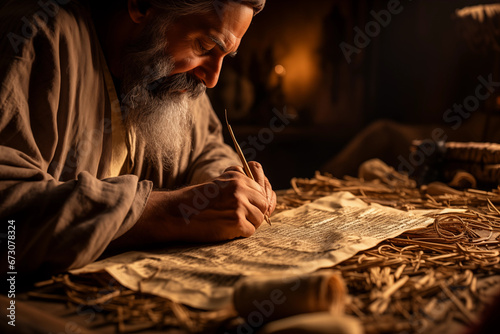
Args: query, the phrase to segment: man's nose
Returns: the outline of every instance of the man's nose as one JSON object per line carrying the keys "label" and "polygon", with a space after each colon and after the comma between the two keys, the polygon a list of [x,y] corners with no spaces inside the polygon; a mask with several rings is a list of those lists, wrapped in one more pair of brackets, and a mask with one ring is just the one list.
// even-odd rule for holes
{"label": "man's nose", "polygon": [[223,59],[222,57],[218,58],[208,59],[197,68],[195,69],[194,73],[199,79],[203,81],[207,88],[211,88],[215,87],[218,81],[220,73],[222,67]]}

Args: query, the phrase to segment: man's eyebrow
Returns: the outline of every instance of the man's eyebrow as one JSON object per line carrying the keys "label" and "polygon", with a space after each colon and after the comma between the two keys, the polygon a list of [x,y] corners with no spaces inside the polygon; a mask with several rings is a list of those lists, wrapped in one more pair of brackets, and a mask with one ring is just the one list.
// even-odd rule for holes
{"label": "man's eyebrow", "polygon": [[238,51],[236,51],[228,53],[227,47],[226,46],[223,41],[220,40],[220,39],[213,35],[208,35],[208,38],[211,40],[220,48],[222,52],[227,53],[230,57],[234,57],[237,55]]}

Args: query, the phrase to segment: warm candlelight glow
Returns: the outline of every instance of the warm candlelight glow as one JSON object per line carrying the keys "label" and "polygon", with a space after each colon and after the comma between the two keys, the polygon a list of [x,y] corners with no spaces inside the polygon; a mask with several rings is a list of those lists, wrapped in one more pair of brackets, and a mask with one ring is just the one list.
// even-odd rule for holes
{"label": "warm candlelight glow", "polygon": [[282,76],[286,75],[286,68],[285,70],[284,66],[278,64],[278,65],[275,66],[275,72],[278,76]]}

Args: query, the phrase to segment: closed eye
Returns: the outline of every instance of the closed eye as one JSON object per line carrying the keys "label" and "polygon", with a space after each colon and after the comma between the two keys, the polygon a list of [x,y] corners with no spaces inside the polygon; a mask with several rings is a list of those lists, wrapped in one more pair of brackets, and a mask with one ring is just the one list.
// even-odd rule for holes
{"label": "closed eye", "polygon": [[209,47],[205,45],[204,44],[204,43],[199,40],[197,40],[197,46],[198,52],[202,55],[206,55],[212,50],[214,46]]}
{"label": "closed eye", "polygon": [[219,39],[215,36],[211,35],[207,36],[210,38],[212,42],[216,44],[220,49],[222,52],[227,53],[230,57],[234,57],[237,55],[237,51],[229,52],[228,51],[226,45]]}

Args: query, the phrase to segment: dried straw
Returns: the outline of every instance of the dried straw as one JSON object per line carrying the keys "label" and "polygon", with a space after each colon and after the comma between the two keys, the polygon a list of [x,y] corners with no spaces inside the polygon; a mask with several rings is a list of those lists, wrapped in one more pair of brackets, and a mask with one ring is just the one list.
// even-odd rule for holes
{"label": "dried straw", "polygon": [[[402,175],[387,175],[369,180],[350,177],[338,179],[326,174],[317,173],[313,179],[292,179],[290,190],[278,193],[278,211],[293,208],[338,191],[349,191],[367,203],[377,203],[402,210],[460,208],[465,210],[460,213],[448,213],[435,215],[434,224],[428,227],[407,232],[395,238],[389,239],[373,248],[359,253],[335,267],[342,272],[349,291],[348,312],[358,317],[364,324],[366,333],[399,332],[426,332],[437,324],[453,319],[467,325],[474,323],[491,294],[488,289],[487,278],[500,273],[500,211],[498,207],[500,200],[500,190],[484,191],[473,189],[458,191],[438,182],[418,188],[407,178]],[[192,333],[211,333],[217,328],[226,328],[236,321],[236,314],[230,309],[213,312],[194,310],[166,299],[125,289],[109,277],[105,278],[100,274],[81,276],[62,275],[40,285],[40,290],[55,286],[64,289],[64,294],[49,294],[44,291],[32,292],[32,297],[67,301],[72,305],[98,306],[108,314],[107,321],[114,324],[120,333],[134,332],[140,330],[178,327]]]}
{"label": "dried straw", "polygon": [[492,295],[484,289],[478,289],[478,285],[484,278],[500,274],[500,211],[497,206],[500,201],[500,190],[486,191],[474,189],[459,191],[439,182],[418,188],[400,176],[375,178],[369,181],[350,177],[338,179],[326,174],[317,173],[313,179],[292,179],[292,189],[280,193],[278,209],[283,210],[293,208],[334,192],[348,190],[367,203],[376,203],[403,210],[460,208],[465,210],[461,213],[448,213],[435,215],[434,224],[426,228],[406,232],[399,237],[386,240],[374,248],[362,252],[335,267],[342,272],[350,293],[348,311],[362,320],[366,333],[398,332],[402,331],[425,332],[438,324],[452,319],[469,326],[477,321],[486,301]]}

